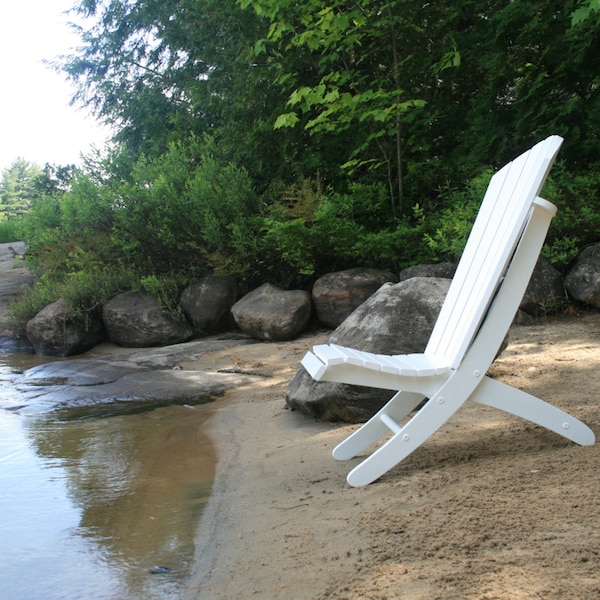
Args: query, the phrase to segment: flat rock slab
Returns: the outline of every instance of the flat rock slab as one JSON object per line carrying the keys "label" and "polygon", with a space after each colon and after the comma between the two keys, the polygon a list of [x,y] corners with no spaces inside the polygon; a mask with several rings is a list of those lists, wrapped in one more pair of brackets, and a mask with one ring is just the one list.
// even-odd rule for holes
{"label": "flat rock slab", "polygon": [[[230,338],[206,339],[162,347],[107,351],[99,347],[75,358],[49,362],[29,369],[22,373],[3,373],[0,379],[0,408],[27,414],[51,413],[62,419],[68,419],[145,411],[171,404],[198,404],[212,401],[230,390],[256,381],[258,377],[248,373],[192,371],[181,369],[180,363],[196,360],[205,354],[256,342],[256,339],[229,337]],[[9,303],[20,296],[33,280],[24,263],[13,256],[8,247],[13,246],[17,252],[24,252],[24,244],[19,242],[12,244],[0,244],[0,331],[7,323]],[[0,336],[0,352],[7,354],[30,351],[30,344],[6,334]]]}
{"label": "flat rock slab", "polygon": [[22,414],[52,413],[61,420],[137,413],[168,405],[195,405],[211,402],[224,395],[227,391],[254,381],[251,376],[226,373],[212,373],[196,371],[164,371],[148,371],[126,375],[114,382],[87,388],[73,385],[33,386],[18,387],[24,405],[15,408]]}
{"label": "flat rock slab", "polygon": [[69,419],[114,414],[124,414],[149,410],[162,406],[176,404],[187,404],[192,405],[210,402],[232,389],[255,382],[257,377],[247,373],[227,372],[210,372],[180,369],[179,363],[200,358],[203,354],[221,351],[256,341],[246,339],[229,340],[204,340],[126,353],[119,352],[102,356],[56,361],[34,367],[21,374],[13,374],[11,378],[12,396],[10,402],[2,401],[2,408],[26,414],[55,413],[58,418]]}
{"label": "flat rock slab", "polygon": [[120,352],[98,356],[93,351],[81,357],[51,362],[31,368],[24,372],[18,383],[31,386],[52,385],[56,384],[63,385],[82,386],[99,385],[114,382],[129,374],[154,370],[165,370],[176,369],[181,362],[195,360],[208,353],[223,350],[245,344],[256,343],[253,339],[236,339],[234,340],[202,340],[156,348],[142,349],[131,352]]}

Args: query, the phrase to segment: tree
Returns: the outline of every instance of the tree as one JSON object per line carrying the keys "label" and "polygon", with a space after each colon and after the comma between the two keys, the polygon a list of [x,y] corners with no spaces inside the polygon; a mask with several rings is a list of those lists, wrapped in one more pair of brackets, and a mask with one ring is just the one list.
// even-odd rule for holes
{"label": "tree", "polygon": [[82,46],[59,64],[76,85],[75,102],[83,102],[116,127],[118,143],[105,154],[90,156],[74,178],[51,170],[38,180],[40,199],[27,216],[29,256],[50,279],[70,281],[75,291],[81,288],[79,276],[94,284],[106,276],[113,291],[123,284],[112,276],[123,272],[133,287],[148,278],[178,279],[210,272],[234,273],[247,284],[268,278],[284,285],[304,285],[327,270],[368,264],[393,269],[443,257],[427,240],[442,238],[454,246],[456,229],[466,232],[471,208],[481,201],[472,194],[479,177],[552,132],[566,137],[552,184],[564,203],[562,228],[552,233],[568,262],[572,250],[597,235],[596,201],[600,151],[600,13],[592,10],[574,27],[571,17],[581,5],[575,0],[466,0],[456,3],[389,0],[78,0]]}
{"label": "tree", "polygon": [[[250,11],[244,11],[232,0],[80,0],[75,12],[85,23],[77,28],[83,43],[77,53],[63,58],[58,65],[75,84],[77,91],[73,101],[89,106],[98,117],[112,124],[117,131],[116,137],[135,158],[144,155],[155,157],[166,151],[170,143],[185,140],[191,132],[201,138],[206,132],[215,137],[234,161],[243,162],[258,181],[271,179],[284,171],[280,162],[291,159],[288,148],[297,148],[299,144],[287,144],[286,139],[293,136],[274,132],[271,125],[279,109],[282,91],[272,86],[273,77],[265,63],[257,60],[252,51],[256,40],[264,35],[264,24]],[[304,153],[299,150],[292,150],[301,157]]]}
{"label": "tree", "polygon": [[39,194],[38,183],[39,179],[43,173],[39,166],[29,162],[22,158],[18,158],[10,167],[3,171],[0,183],[0,220],[11,220],[16,219],[23,215],[28,209],[31,203]]}
{"label": "tree", "polygon": [[72,181],[78,170],[75,165],[61,165],[46,163],[41,173],[35,179],[34,186],[39,195],[44,196],[49,196],[55,194],[65,193],[71,189]]}
{"label": "tree", "polygon": [[[463,181],[488,164],[497,165],[549,133],[562,133],[568,140],[561,154],[573,164],[589,164],[597,154],[600,43],[599,18],[587,18],[578,28],[571,28],[571,15],[578,5],[575,1],[528,2],[470,0],[460,3],[420,3],[392,0],[350,2],[342,0],[311,0],[300,5],[292,0],[239,0],[270,21],[268,38],[257,46],[279,67],[279,82],[288,89],[288,107],[275,122],[278,127],[303,127],[314,134],[335,135],[352,128],[353,133],[348,146],[351,166],[384,167],[388,180],[395,180],[398,193],[419,198],[428,187],[434,190],[448,177],[453,183]],[[317,65],[317,76],[287,55],[303,47],[305,62]]]}
{"label": "tree", "polygon": [[[411,137],[410,125],[422,120],[426,102],[424,94],[438,72],[460,63],[460,56],[444,28],[438,9],[405,0],[362,0],[355,2],[344,0],[311,0],[300,6],[292,0],[273,2],[269,0],[240,0],[241,6],[252,6],[257,13],[269,19],[271,23],[267,39],[259,42],[259,51],[271,52],[271,61],[279,65],[279,83],[292,90],[287,103],[293,111],[280,114],[274,127],[291,127],[301,124],[313,134],[338,135],[351,130],[353,134],[345,165],[354,171],[383,169],[386,174],[391,201],[391,214],[402,214],[404,202],[404,166],[407,142]],[[282,54],[298,48],[304,49],[304,58],[317,66],[312,81],[306,77],[306,70],[300,62],[284,62]]]}
{"label": "tree", "polygon": [[594,11],[600,11],[600,0],[585,0],[579,2],[579,7],[572,13],[571,18],[571,22],[573,26],[574,26],[582,22],[591,17]]}

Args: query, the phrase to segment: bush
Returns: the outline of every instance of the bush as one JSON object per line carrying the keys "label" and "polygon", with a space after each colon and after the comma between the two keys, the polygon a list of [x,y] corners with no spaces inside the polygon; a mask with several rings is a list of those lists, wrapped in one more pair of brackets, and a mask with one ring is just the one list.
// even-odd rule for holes
{"label": "bush", "polygon": [[438,191],[438,200],[441,207],[430,213],[427,224],[427,230],[424,234],[424,239],[436,260],[443,261],[457,262],[461,256],[479,209],[486,190],[493,173],[492,169],[487,169],[471,180],[461,189],[455,188],[448,185]]}
{"label": "bush", "polygon": [[220,268],[223,263],[243,277],[253,264],[255,248],[254,217],[260,208],[247,173],[219,156],[216,146],[210,139],[200,140],[192,136],[186,143],[172,144],[162,156],[153,159],[141,158],[131,165],[126,178],[121,174],[122,162],[118,156],[109,156],[100,164],[95,164],[95,173],[77,174],[68,192],[42,198],[33,203],[26,225],[27,242],[34,261],[44,272],[51,272],[58,277],[81,269],[83,255],[86,269],[92,263],[120,265],[137,271],[143,276],[185,271],[192,277]]}
{"label": "bush", "polygon": [[223,263],[242,278],[253,261],[247,258],[252,254],[254,233],[252,229],[253,217],[259,207],[248,176],[244,170],[221,159],[211,139],[201,141],[192,137],[187,144],[173,144],[165,154],[155,160],[141,159],[135,164],[130,181],[122,184],[118,190],[118,204],[114,210],[112,240],[128,262],[136,265],[140,272],[148,275],[187,271],[192,278],[221,267]]}
{"label": "bush", "polygon": [[21,241],[22,237],[22,224],[20,219],[18,220],[8,220],[0,221],[0,243],[7,243]]}
{"label": "bush", "polygon": [[164,311],[168,313],[174,320],[182,322],[186,320],[185,314],[178,302],[179,294],[182,284],[176,277],[159,277],[155,275],[149,275],[140,278],[131,284],[130,288],[135,291],[150,295],[156,299],[160,304]]}
{"label": "bush", "polygon": [[212,272],[234,273],[242,280],[255,277],[259,263],[260,246],[257,233],[260,223],[257,219],[260,207],[246,172],[221,158],[211,139],[201,141],[193,137],[186,143],[173,144],[165,154],[153,160],[142,158],[131,165],[126,177],[122,174],[123,161],[118,153],[94,164],[92,172],[76,174],[69,191],[36,198],[24,222],[24,235],[28,248],[30,268],[41,277],[33,291],[15,309],[15,315],[22,324],[46,304],[63,296],[76,312],[91,311],[112,294],[123,289],[145,291],[154,295],[171,314],[178,316],[177,303],[180,290],[190,279]]}
{"label": "bush", "polygon": [[289,282],[295,281],[297,285],[304,278],[313,279],[327,272],[358,266],[384,268],[395,272],[417,260],[432,256],[422,242],[423,213],[419,207],[415,206],[412,214],[400,219],[392,217],[385,188],[381,185],[352,185],[347,193],[339,193],[324,189],[316,179],[311,183],[303,182],[284,191],[279,202],[273,204],[263,222],[265,254],[271,257],[274,265],[285,266]]}
{"label": "bush", "polygon": [[[316,277],[331,271],[360,266],[388,269],[393,272],[418,263],[459,260],[493,171],[489,168],[460,187],[449,184],[424,198],[402,217],[393,217],[386,184],[353,183],[342,191],[329,189],[319,176],[291,184],[275,183],[259,198],[246,171],[225,158],[212,138],[193,138],[170,145],[165,154],[151,159],[142,157],[134,161],[118,150],[89,164],[86,171],[76,173],[69,187],[34,198],[18,230],[28,247],[28,264],[40,281],[14,308],[13,315],[22,326],[46,304],[65,297],[76,315],[88,315],[116,292],[131,289],[152,294],[175,317],[181,317],[178,307],[179,293],[189,280],[211,272],[236,275],[241,290],[269,280],[283,287],[308,287]],[[598,241],[600,214],[597,200],[600,187],[600,168],[574,174],[559,164],[554,169],[542,195],[557,204],[560,210],[552,225],[544,252],[556,266],[564,269],[584,245]]]}
{"label": "bush", "polygon": [[561,270],[565,270],[585,246],[600,241],[600,162],[582,173],[573,172],[562,163],[558,163],[553,167],[542,195],[557,205],[558,211],[553,220],[543,253],[546,258]]}
{"label": "bush", "polygon": [[30,288],[15,302],[11,305],[10,318],[16,332],[23,334],[28,321],[46,306],[62,298],[66,301],[71,317],[81,319],[85,322],[89,322],[89,318],[98,313],[102,306],[110,297],[119,292],[131,289],[136,285],[137,277],[132,273],[125,270],[116,270],[111,268],[107,269],[72,272],[61,279],[44,274],[37,280],[34,286]]}
{"label": "bush", "polygon": [[[557,268],[564,271],[585,245],[599,241],[600,221],[600,206],[598,202],[600,191],[600,169],[596,168],[581,174],[571,172],[561,163],[557,163],[553,168],[540,195],[558,206],[558,211],[552,222],[542,254]],[[425,234],[425,240],[438,260],[459,261],[493,171],[490,168],[468,182],[462,189],[448,187],[438,191],[442,209],[430,215],[429,232]]]}

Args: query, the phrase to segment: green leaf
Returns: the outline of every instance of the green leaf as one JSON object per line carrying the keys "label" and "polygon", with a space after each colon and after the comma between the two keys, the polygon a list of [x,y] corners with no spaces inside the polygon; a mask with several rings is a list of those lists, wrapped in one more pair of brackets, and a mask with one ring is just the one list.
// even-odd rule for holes
{"label": "green leaf", "polygon": [[285,113],[278,116],[276,120],[274,125],[274,129],[286,128],[290,128],[295,126],[299,122],[299,118],[296,113],[292,112],[288,112],[290,113]]}
{"label": "green leaf", "polygon": [[571,26],[575,26],[584,21],[590,16],[591,10],[589,6],[587,7],[581,7],[576,10],[572,13],[571,20]]}
{"label": "green leaf", "polygon": [[306,102],[307,98],[312,92],[313,88],[306,86],[297,89],[293,91],[290,95],[288,102],[289,106],[294,106],[302,102]]}
{"label": "green leaf", "polygon": [[264,38],[262,39],[257,40],[254,46],[254,54],[258,56],[266,53],[266,44],[267,42]]}

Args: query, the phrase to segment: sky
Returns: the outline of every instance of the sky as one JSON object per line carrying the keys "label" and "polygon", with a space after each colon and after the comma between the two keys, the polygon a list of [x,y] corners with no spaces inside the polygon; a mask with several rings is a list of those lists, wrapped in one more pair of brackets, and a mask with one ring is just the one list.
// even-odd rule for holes
{"label": "sky", "polygon": [[101,147],[110,135],[108,129],[104,128],[85,110],[68,104],[74,90],[63,75],[43,64],[43,60],[52,60],[62,54],[67,54],[79,44],[78,37],[68,28],[69,16],[63,13],[74,5],[76,0],[0,0],[0,174],[19,157],[43,167],[46,162],[61,165],[81,163],[81,153],[87,154],[93,146]]}

